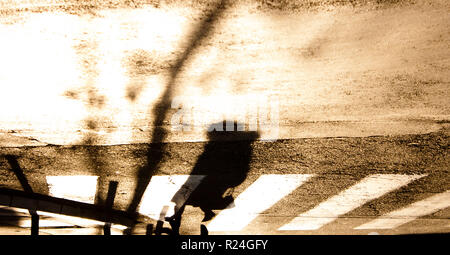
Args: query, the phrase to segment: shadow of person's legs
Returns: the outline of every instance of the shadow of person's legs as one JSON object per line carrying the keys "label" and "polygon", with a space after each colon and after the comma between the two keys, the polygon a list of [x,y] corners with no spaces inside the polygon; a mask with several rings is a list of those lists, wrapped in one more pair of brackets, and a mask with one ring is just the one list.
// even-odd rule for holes
{"label": "shadow of person's legs", "polygon": [[[215,215],[214,210],[222,210],[228,207],[232,207],[234,199],[231,194],[226,195],[228,191],[239,185],[246,179],[250,166],[252,151],[252,144],[259,136],[258,132],[250,131],[238,131],[238,124],[235,124],[232,130],[227,129],[225,121],[212,124],[208,130],[208,142],[205,146],[204,151],[199,158],[191,172],[191,176],[201,175],[205,176],[201,182],[186,200],[185,189],[180,189],[171,200],[175,203],[175,214],[171,217],[167,218],[173,229],[174,233],[178,233],[181,223],[182,214],[186,205],[189,205],[200,208],[204,214],[203,222],[211,220]],[[190,181],[190,176],[184,185],[189,185]]]}

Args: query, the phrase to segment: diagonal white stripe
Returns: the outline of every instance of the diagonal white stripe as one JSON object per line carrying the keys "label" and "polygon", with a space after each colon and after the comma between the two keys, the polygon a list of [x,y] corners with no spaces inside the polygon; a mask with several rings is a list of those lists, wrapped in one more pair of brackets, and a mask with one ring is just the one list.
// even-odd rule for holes
{"label": "diagonal white stripe", "polygon": [[420,201],[414,203],[406,207],[392,212],[382,216],[372,221],[357,227],[354,229],[392,229],[409,222],[415,220],[416,218],[431,214],[443,209],[450,207],[450,190],[430,197]]}
{"label": "diagonal white stripe", "polygon": [[278,175],[273,174],[269,175],[262,175],[234,200],[234,207],[223,210],[209,223],[207,227],[209,231],[237,231],[241,230],[245,227],[262,212],[268,209],[281,199],[286,196],[310,178],[312,177],[312,175],[306,174],[294,174]]}
{"label": "diagonal white stripe", "polygon": [[426,175],[406,175],[384,174],[375,174],[367,177],[348,189],[320,204],[311,210],[296,217],[289,223],[279,228],[278,230],[315,230],[335,220],[341,215],[345,214],[368,202],[409,183],[414,180],[421,178]]}
{"label": "diagonal white stripe", "polygon": [[48,184],[49,190],[49,195],[56,197],[74,200],[77,201],[89,203],[94,203],[95,195],[96,194],[97,180],[98,176],[87,176],[80,175],[76,176],[47,176],[46,179]]}
{"label": "diagonal white stripe", "polygon": [[176,197],[178,204],[183,204],[192,192],[198,185],[204,177],[204,175],[173,175],[169,176],[153,176],[144,194],[139,207],[139,212],[159,221],[161,215],[160,215],[163,210],[166,212],[164,216],[171,217],[174,213],[175,203],[171,201],[175,194],[178,192],[179,196]]}

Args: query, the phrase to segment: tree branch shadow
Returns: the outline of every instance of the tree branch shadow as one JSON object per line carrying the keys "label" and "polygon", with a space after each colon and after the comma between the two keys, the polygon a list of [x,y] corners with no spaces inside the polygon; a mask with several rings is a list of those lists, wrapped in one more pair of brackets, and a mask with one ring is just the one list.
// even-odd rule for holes
{"label": "tree branch shadow", "polygon": [[[136,184],[131,201],[126,211],[136,215],[138,207],[151,178],[158,169],[162,160],[166,146],[164,142],[169,132],[163,126],[165,120],[170,109],[177,79],[187,61],[194,52],[211,33],[214,26],[221,17],[225,9],[226,4],[229,0],[220,0],[214,3],[214,7],[198,25],[190,37],[191,39],[183,51],[172,66],[167,84],[160,100],[154,107],[152,112],[155,117],[153,122],[152,137],[147,150],[147,164],[138,170],[136,177]],[[128,233],[131,233],[132,229],[131,227]]]}

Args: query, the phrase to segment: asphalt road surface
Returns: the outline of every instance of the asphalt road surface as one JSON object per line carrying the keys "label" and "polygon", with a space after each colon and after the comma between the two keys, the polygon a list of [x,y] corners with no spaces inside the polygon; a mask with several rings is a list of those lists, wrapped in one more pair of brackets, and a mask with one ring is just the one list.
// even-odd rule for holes
{"label": "asphalt road surface", "polygon": [[[267,6],[278,1],[238,1],[234,4],[211,0],[145,4],[138,1],[119,1],[115,6],[94,0],[78,1],[31,0],[27,1],[2,1],[0,7],[0,188],[23,190],[100,205],[108,203],[108,186],[112,180],[118,184],[113,205],[115,209],[147,215],[147,221],[127,230],[115,224],[111,231],[117,235],[126,231],[143,235],[148,223],[165,228],[179,228],[180,234],[198,234],[202,223],[212,233],[297,234],[376,234],[449,233],[449,136],[450,4],[444,0],[396,1],[352,1],[346,4],[339,1],[309,0],[303,5],[281,8]],[[37,211],[41,216],[40,234],[100,234],[104,223],[73,218]],[[28,233],[30,224],[28,208],[9,208],[13,203],[9,197],[0,196],[0,200],[7,208],[0,208],[0,233]],[[207,132],[207,128],[224,120],[237,121],[240,132]]]}
{"label": "asphalt road surface", "polygon": [[[173,214],[175,192],[189,194],[194,190],[202,190],[188,202],[182,217],[180,234],[200,234],[200,224],[208,225],[211,233],[295,234],[366,234],[374,232],[384,234],[427,233],[447,233],[449,229],[449,179],[448,128],[438,132],[422,135],[384,136],[357,138],[316,138],[272,141],[238,142],[221,142],[167,143],[163,155],[163,160],[155,172],[140,203],[139,211],[158,221],[162,209],[167,206],[165,217]],[[146,144],[109,146],[49,146],[6,148],[0,150],[1,155],[15,155],[29,183],[35,192],[95,203],[96,192],[105,195],[109,181],[118,181],[118,187],[114,207],[121,210],[128,210],[138,183],[148,180],[138,171],[148,164],[146,155],[150,149]],[[2,187],[22,189],[8,162],[2,157],[0,163]],[[206,214],[204,203],[218,205],[211,209],[216,216],[202,223]],[[228,208],[219,205],[225,196],[231,196],[235,202]],[[245,160],[243,148],[252,150],[249,159]],[[135,233],[145,233],[141,225]],[[170,228],[166,221],[164,227]]]}

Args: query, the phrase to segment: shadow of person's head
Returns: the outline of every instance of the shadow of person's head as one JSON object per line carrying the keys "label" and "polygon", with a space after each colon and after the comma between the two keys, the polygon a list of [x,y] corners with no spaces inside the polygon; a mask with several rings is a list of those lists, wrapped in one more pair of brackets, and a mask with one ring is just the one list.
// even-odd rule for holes
{"label": "shadow of person's head", "polygon": [[260,137],[259,132],[255,131],[244,131],[244,125],[240,123],[227,121],[223,121],[221,122],[213,123],[208,127],[207,132],[208,141],[212,142],[227,141],[233,141],[252,142],[256,140]]}
{"label": "shadow of person's head", "polygon": [[226,122],[220,122],[210,125],[208,132],[208,140],[203,152],[198,159],[190,175],[205,175],[203,180],[190,196],[188,204],[200,207],[205,213],[205,220],[212,218],[214,214],[211,210],[218,209],[224,209],[233,202],[233,198],[231,194],[226,194],[229,189],[232,189],[244,182],[250,169],[252,153],[252,143],[259,138],[259,133],[255,131],[239,131],[239,123],[234,123],[234,128],[226,127]]}

